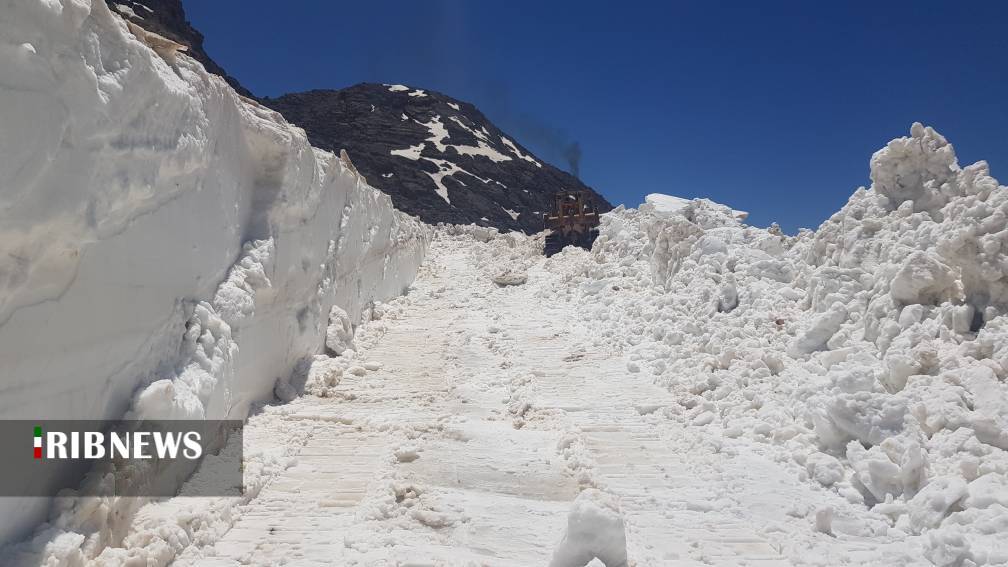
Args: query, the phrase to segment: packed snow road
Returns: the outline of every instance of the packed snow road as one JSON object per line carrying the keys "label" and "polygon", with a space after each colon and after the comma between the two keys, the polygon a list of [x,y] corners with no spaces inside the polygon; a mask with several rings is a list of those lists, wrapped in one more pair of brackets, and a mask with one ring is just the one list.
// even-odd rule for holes
{"label": "packed snow road", "polygon": [[[597,555],[611,565],[792,565],[782,552],[786,548],[819,547],[807,563],[867,562],[882,556],[885,546],[870,538],[850,538],[842,542],[816,530],[841,503],[831,506],[831,499],[740,440],[728,440],[701,417],[691,424],[669,418],[681,413],[681,402],[594,334],[567,296],[559,262],[527,254],[534,244],[518,242],[512,258],[500,252],[502,237],[489,244],[441,232],[408,296],[374,309],[374,319],[357,330],[354,348],[335,358],[318,357],[305,377],[304,394],[285,404],[267,406],[247,422],[245,450],[250,461],[267,452],[284,455],[249,500],[199,527],[188,526],[192,540],[179,551],[175,565],[532,565],[581,566]],[[526,285],[500,287],[491,282],[494,269],[527,269]],[[148,546],[157,536],[131,540]],[[160,514],[177,523],[177,510]]]}
{"label": "packed snow road", "polygon": [[[331,387],[308,381],[310,394],[266,411],[282,418],[249,420],[250,437],[284,437],[292,420],[303,427],[294,465],[274,477],[244,509],[234,526],[197,565],[351,564],[392,565],[547,565],[564,536],[572,503],[581,489],[594,485],[615,496],[622,510],[630,565],[740,564],[786,565],[771,539],[756,532],[757,519],[721,490],[733,480],[741,490],[746,479],[775,473],[773,463],[746,460],[722,451],[700,431],[669,424],[663,412],[677,401],[639,373],[628,372],[624,358],[594,345],[568,304],[553,305],[539,290],[559,282],[539,263],[533,266],[525,286],[497,287],[471,261],[472,248],[455,239],[437,240],[403,311],[390,311],[360,333],[358,358]],[[619,526],[619,516],[589,520],[585,539],[602,539]],[[596,551],[587,540],[585,552],[620,553],[604,549]],[[766,513],[780,514],[774,505]]]}

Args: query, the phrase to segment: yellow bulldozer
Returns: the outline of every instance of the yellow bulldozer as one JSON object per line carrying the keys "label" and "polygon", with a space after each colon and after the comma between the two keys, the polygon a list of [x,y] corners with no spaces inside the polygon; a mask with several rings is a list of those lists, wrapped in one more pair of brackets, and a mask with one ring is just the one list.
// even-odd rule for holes
{"label": "yellow bulldozer", "polygon": [[581,247],[590,250],[595,239],[598,235],[599,211],[591,195],[584,191],[562,191],[555,193],[550,212],[544,215],[544,229],[550,231],[545,240],[544,254],[548,257],[562,250],[565,246],[572,245]]}

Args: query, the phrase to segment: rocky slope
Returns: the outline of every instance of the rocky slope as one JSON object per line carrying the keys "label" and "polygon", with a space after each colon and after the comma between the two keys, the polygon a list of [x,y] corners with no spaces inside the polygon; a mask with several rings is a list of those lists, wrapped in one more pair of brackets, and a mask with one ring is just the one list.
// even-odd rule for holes
{"label": "rocky slope", "polygon": [[186,46],[188,54],[201,63],[208,72],[222,77],[241,95],[252,98],[252,93],[231,76],[207,54],[203,48],[204,36],[189,23],[180,0],[105,0],[109,7],[124,18],[148,31],[153,32]]}
{"label": "rocky slope", "polygon": [[552,193],[562,189],[591,191],[604,212],[612,208],[606,200],[573,176],[544,162],[492,124],[475,106],[432,91],[403,86],[365,83],[339,90],[316,90],[260,101],[283,114],[286,119],[304,128],[314,146],[338,152],[343,148],[369,183],[391,196],[396,207],[427,222],[467,223],[528,232],[542,231],[542,212],[547,211]]}

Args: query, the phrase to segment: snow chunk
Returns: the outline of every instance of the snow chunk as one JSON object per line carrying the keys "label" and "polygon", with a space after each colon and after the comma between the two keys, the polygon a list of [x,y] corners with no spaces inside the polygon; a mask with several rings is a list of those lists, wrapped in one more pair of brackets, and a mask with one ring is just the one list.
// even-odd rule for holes
{"label": "snow chunk", "polygon": [[[645,196],[645,204],[649,204],[654,212],[662,214],[668,214],[679,213],[695,201],[691,199],[687,199],[675,196],[657,193],[652,193]],[[733,216],[739,220],[745,220],[748,216],[749,212],[731,209]],[[715,202],[706,200],[711,203]]]}
{"label": "snow chunk", "polygon": [[856,439],[868,445],[877,445],[887,438],[903,431],[905,418],[908,412],[905,400],[892,395],[867,392],[850,393],[835,393],[827,396],[828,400],[812,414],[815,431],[824,447],[834,450],[839,450],[851,439]]}
{"label": "snow chunk", "polygon": [[907,504],[909,515],[909,524],[915,533],[921,533],[927,529],[937,528],[948,514],[950,509],[967,496],[967,484],[961,477],[943,477],[934,479],[913,498]]}
{"label": "snow chunk", "polygon": [[411,90],[407,86],[399,84],[395,84],[393,85],[387,85],[390,92],[401,92]]}
{"label": "snow chunk", "polygon": [[258,240],[244,244],[244,255],[231,269],[227,279],[218,288],[214,300],[221,317],[230,325],[234,325],[243,319],[251,316],[254,312],[256,290],[270,287],[271,283],[265,273],[272,270],[272,258],[274,254],[274,243],[272,238],[265,240]]}
{"label": "snow chunk", "polygon": [[964,537],[963,530],[955,526],[929,531],[925,552],[926,557],[937,567],[962,567],[978,564],[972,561],[973,557],[968,539]]}
{"label": "snow chunk", "polygon": [[945,199],[942,194],[942,187],[955,179],[958,166],[953,147],[936,131],[919,123],[913,123],[909,137],[903,137],[890,141],[887,146],[873,154],[870,163],[870,174],[873,190],[888,198],[890,209],[895,209],[905,201],[913,201],[915,211],[936,210],[944,204]]}
{"label": "snow chunk", "polygon": [[947,301],[960,296],[956,285],[957,280],[951,268],[939,260],[934,253],[923,251],[914,251],[904,259],[898,271],[891,282],[890,293],[893,299],[905,305],[914,304],[939,304],[943,301]]}
{"label": "snow chunk", "polygon": [[144,18],[138,15],[133,11],[131,7],[124,4],[116,3],[115,6],[116,11],[125,16],[135,19],[143,20]]}
{"label": "snow chunk", "polygon": [[353,341],[354,333],[352,325],[349,316],[345,310],[338,306],[334,305],[330,308],[329,317],[329,323],[326,331],[325,340],[326,347],[335,354],[339,355],[348,349],[354,349],[354,345]]}
{"label": "snow chunk", "polygon": [[832,456],[821,452],[816,452],[806,458],[806,468],[811,478],[823,486],[828,487],[833,485],[840,481],[844,478],[844,470],[842,465],[839,460]]}
{"label": "snow chunk", "polygon": [[675,213],[680,211],[692,202],[691,200],[664,194],[652,193],[645,196],[645,203],[652,205],[654,211],[660,213]]}
{"label": "snow chunk", "polygon": [[522,285],[527,281],[528,277],[526,272],[518,270],[507,270],[495,275],[492,279],[492,281],[499,286],[505,287],[508,286]]}
{"label": "snow chunk", "polygon": [[814,318],[806,329],[796,339],[789,350],[789,354],[795,357],[799,357],[820,350],[827,348],[827,343],[838,331],[848,316],[848,312],[845,306],[839,302],[835,302],[828,310]]}
{"label": "snow chunk", "polygon": [[697,426],[704,426],[708,425],[712,423],[716,420],[716,416],[713,412],[707,411],[701,413],[692,419],[692,425]]}
{"label": "snow chunk", "polygon": [[549,564],[550,567],[583,567],[596,558],[601,561],[608,567],[627,567],[626,537],[623,516],[616,498],[611,495],[596,489],[590,488],[581,492],[575,500],[569,514],[566,534],[556,549]]}
{"label": "snow chunk", "polygon": [[1001,506],[1008,510],[1008,478],[1004,474],[988,473],[970,482],[967,487],[967,495],[963,502],[963,507],[967,509],[971,508],[982,509],[997,505]]}

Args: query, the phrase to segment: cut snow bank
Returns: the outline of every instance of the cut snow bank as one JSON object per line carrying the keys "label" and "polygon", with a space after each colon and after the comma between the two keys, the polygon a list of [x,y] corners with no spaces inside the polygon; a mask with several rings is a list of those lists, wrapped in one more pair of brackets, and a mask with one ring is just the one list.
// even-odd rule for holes
{"label": "cut snow bank", "polygon": [[[638,211],[618,208],[604,217],[591,255],[568,251],[550,260],[555,269],[565,269],[581,292],[582,309],[605,344],[626,351],[633,365],[681,396],[683,422],[722,432],[726,444],[744,444],[794,468],[794,475],[846,505],[808,522],[833,535],[906,540],[937,565],[1006,564],[1008,555],[1000,536],[1008,529],[1008,192],[991,177],[985,161],[960,168],[951,145],[933,129],[914,123],[909,136],[893,140],[871,157],[871,187],[856,190],[845,206],[817,229],[786,237],[776,226],[766,229],[742,225],[732,209],[709,201],[650,196]],[[798,563],[807,550],[797,541],[787,553]]]}
{"label": "cut snow bank", "polygon": [[[269,397],[277,379],[288,377],[298,362],[322,349],[331,306],[339,306],[353,322],[371,302],[399,295],[411,282],[431,237],[428,228],[393,209],[389,198],[370,187],[339,158],[311,147],[301,129],[290,126],[276,113],[242,97],[187,56],[163,58],[131,34],[103,2],[15,0],[5,5],[0,25],[0,281],[0,415],[6,419],[154,417],[245,418],[251,403]],[[45,499],[4,499],[0,504],[0,541],[22,534],[45,517]]]}

